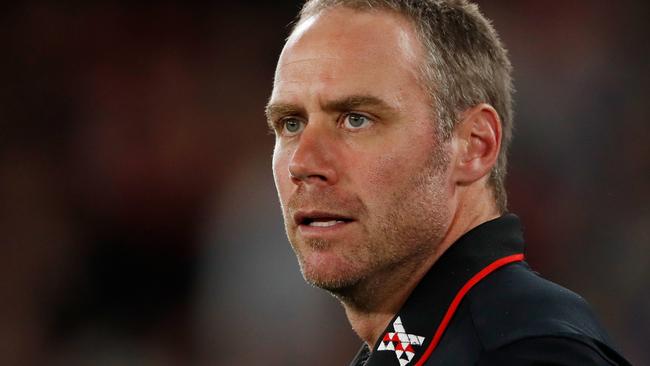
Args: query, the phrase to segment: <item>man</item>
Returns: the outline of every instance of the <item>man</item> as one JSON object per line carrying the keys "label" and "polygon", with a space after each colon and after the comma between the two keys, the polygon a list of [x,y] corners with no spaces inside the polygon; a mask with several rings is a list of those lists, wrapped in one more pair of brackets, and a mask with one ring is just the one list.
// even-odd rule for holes
{"label": "man", "polygon": [[627,364],[616,352],[582,298],[535,275],[523,261],[523,242],[518,217],[506,213],[505,173],[506,153],[512,128],[510,63],[494,29],[473,4],[460,0],[311,0],[306,3],[280,57],[276,71],[273,91],[266,111],[269,123],[277,136],[272,165],[288,235],[306,280],[339,298],[356,333],[366,342],[352,365],[438,365]]}

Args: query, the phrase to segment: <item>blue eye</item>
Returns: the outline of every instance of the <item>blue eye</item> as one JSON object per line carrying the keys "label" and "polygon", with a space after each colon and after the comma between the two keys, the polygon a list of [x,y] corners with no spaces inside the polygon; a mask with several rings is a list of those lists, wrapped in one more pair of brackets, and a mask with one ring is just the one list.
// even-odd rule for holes
{"label": "blue eye", "polygon": [[351,113],[346,116],[345,115],[344,122],[345,126],[349,128],[356,129],[361,128],[370,123],[371,121],[369,118],[363,115],[354,113]]}
{"label": "blue eye", "polygon": [[282,122],[283,132],[285,132],[289,135],[293,135],[299,132],[303,128],[304,124],[301,120],[294,118],[288,118],[283,121]]}

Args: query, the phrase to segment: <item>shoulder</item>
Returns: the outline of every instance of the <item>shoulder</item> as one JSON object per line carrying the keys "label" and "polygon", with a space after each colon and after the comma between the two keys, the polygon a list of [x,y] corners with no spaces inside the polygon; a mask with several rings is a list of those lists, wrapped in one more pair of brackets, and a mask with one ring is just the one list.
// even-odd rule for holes
{"label": "shoulder", "polygon": [[566,338],[558,336],[543,336],[545,337],[529,338],[513,342],[493,350],[484,352],[477,363],[478,366],[495,366],[499,365],[522,366],[529,366],[542,364],[555,365],[592,365],[596,366],[629,365],[621,356],[607,348],[595,347],[589,339],[580,340],[575,338]]}
{"label": "shoulder", "polygon": [[497,358],[520,351],[528,352],[532,348],[542,349],[552,346],[562,354],[571,351],[576,355],[604,356],[610,352],[616,355],[615,351],[610,347],[611,343],[605,331],[599,323],[589,305],[582,297],[571,291],[541,277],[530,269],[525,262],[507,266],[495,272],[476,285],[468,295],[468,304],[475,330],[484,350]]}

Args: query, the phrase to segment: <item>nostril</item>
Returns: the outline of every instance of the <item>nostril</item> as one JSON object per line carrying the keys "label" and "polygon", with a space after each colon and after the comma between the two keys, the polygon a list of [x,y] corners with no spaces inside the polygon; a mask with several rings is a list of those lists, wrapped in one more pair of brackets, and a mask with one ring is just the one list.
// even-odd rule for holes
{"label": "nostril", "polygon": [[305,181],[309,183],[318,183],[322,182],[326,183],[330,180],[324,175],[314,174],[312,174],[303,179],[303,181]]}
{"label": "nostril", "polygon": [[293,173],[290,169],[290,176],[291,180],[295,183],[302,182],[309,182],[313,183],[317,181],[327,182],[328,180],[327,176],[326,175],[318,174],[297,174]]}

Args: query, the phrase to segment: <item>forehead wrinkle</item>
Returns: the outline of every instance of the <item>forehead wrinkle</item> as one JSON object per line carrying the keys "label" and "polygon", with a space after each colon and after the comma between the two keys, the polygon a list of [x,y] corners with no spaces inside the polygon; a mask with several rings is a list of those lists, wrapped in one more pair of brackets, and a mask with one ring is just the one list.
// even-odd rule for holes
{"label": "forehead wrinkle", "polygon": [[297,59],[299,60],[294,60],[286,62],[282,62],[279,67],[284,67],[302,63],[305,62],[315,61],[332,60],[336,60],[336,61],[340,60],[340,57],[306,57],[308,58]]}
{"label": "forehead wrinkle", "polygon": [[[306,74],[303,69],[303,66],[309,68],[308,64],[315,63],[320,63],[327,61],[338,64],[342,61],[340,57],[321,57],[317,56],[303,57],[296,59],[293,53],[289,59],[290,60],[283,60],[287,58],[285,52],[283,52],[275,72],[273,83],[274,89],[280,84],[287,84],[304,83]],[[331,76],[331,69],[330,72],[321,72],[317,78],[321,80],[330,80],[335,78]]]}

